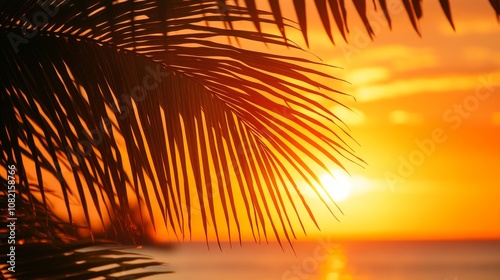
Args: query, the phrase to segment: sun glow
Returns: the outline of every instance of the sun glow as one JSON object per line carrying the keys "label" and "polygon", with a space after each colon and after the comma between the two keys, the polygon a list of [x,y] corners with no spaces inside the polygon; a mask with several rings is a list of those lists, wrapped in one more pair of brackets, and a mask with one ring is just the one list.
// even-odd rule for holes
{"label": "sun glow", "polygon": [[327,173],[323,174],[320,178],[321,183],[331,197],[337,202],[343,201],[349,197],[351,189],[351,181],[349,176],[344,172],[337,170],[332,172],[333,176]]}

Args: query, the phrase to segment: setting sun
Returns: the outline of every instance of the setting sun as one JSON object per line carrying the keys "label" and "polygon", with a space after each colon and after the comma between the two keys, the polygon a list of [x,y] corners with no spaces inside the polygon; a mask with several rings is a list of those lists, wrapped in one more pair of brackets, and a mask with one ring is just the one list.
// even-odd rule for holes
{"label": "setting sun", "polygon": [[323,174],[320,179],[323,186],[334,201],[338,202],[343,201],[349,197],[351,189],[351,182],[349,176],[344,172],[337,170],[332,172],[333,176],[327,173]]}
{"label": "setting sun", "polygon": [[460,1],[359,0],[347,1],[305,0],[188,0],[144,1],[0,0],[0,128],[0,239],[0,279],[106,279],[187,280],[268,279],[279,280],[439,280],[500,280],[500,0]]}

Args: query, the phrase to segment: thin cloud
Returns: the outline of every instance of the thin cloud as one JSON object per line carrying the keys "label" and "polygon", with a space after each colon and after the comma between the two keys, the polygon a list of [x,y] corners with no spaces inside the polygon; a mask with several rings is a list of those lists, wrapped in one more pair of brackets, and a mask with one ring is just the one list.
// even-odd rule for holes
{"label": "thin cloud", "polygon": [[351,67],[358,66],[355,64],[370,65],[383,65],[389,68],[394,69],[399,71],[415,69],[419,69],[427,67],[432,67],[438,65],[439,61],[437,56],[434,50],[427,48],[420,48],[410,47],[403,45],[393,44],[380,47],[363,49],[359,50],[359,54],[355,52],[351,55],[354,63]]}
{"label": "thin cloud", "polygon": [[422,116],[419,114],[413,113],[403,110],[393,110],[389,115],[389,119],[391,123],[396,124],[404,124],[408,125],[415,124],[420,124],[424,121],[423,120]]}
{"label": "thin cloud", "polygon": [[386,80],[390,77],[390,73],[388,69],[383,67],[366,67],[360,69],[354,70],[348,73],[346,79],[351,83],[360,86],[368,84],[372,84],[376,82],[381,82]]}
{"label": "thin cloud", "polygon": [[377,99],[392,98],[404,95],[427,93],[433,93],[468,90],[474,90],[478,83],[476,79],[470,77],[456,76],[444,76],[442,77],[427,77],[401,80],[393,82],[386,83],[370,86],[361,87],[356,89],[355,97],[361,102],[372,101]]}

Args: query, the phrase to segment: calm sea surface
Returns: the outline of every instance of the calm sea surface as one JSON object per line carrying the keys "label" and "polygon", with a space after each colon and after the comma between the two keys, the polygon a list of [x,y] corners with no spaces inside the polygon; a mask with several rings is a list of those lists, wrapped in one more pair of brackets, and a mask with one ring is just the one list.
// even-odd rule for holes
{"label": "calm sea surface", "polygon": [[277,244],[259,244],[247,243],[242,246],[223,244],[222,253],[215,244],[210,244],[210,251],[205,243],[183,243],[173,250],[167,251],[163,249],[143,248],[139,252],[151,255],[156,259],[168,263],[167,268],[175,272],[171,274],[152,277],[146,279],[190,280],[194,279],[217,280],[233,279],[246,280],[363,280],[500,280],[500,241],[459,241],[377,242],[355,242],[338,243],[320,240],[294,243],[295,255],[289,246],[284,246],[285,253]]}

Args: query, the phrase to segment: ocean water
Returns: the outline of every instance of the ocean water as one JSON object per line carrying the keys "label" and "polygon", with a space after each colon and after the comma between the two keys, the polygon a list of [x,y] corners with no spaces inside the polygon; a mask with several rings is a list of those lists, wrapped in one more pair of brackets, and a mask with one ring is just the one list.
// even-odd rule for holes
{"label": "ocean water", "polygon": [[226,243],[222,244],[222,251],[214,244],[198,243],[184,243],[171,250],[152,248],[142,248],[140,252],[152,256],[157,260],[168,263],[166,267],[175,273],[146,278],[151,279],[189,280],[197,279],[212,280],[236,279],[241,280],[405,280],[500,280],[500,241],[419,241],[347,242],[339,243],[326,240],[318,240],[310,242],[297,242],[293,244],[294,252],[288,244],[282,248],[276,244],[262,244],[246,243],[241,246],[233,244],[232,248]]}

